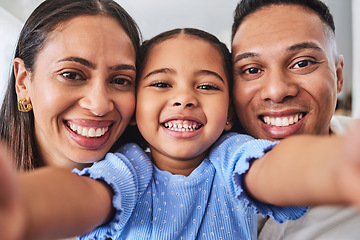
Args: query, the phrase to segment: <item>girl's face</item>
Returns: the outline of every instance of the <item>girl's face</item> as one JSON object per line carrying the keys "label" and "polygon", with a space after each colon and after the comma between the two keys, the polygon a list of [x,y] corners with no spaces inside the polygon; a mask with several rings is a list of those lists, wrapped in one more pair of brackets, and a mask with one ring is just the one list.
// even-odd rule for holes
{"label": "girl's face", "polygon": [[33,73],[26,72],[20,59],[15,60],[15,67],[17,74],[17,85],[18,99],[25,98],[30,99],[32,104],[35,122],[35,134],[39,149],[45,164],[61,166],[72,168],[84,163],[89,163],[100,160],[122,133],[128,124],[134,112],[135,102],[135,79],[136,75],[135,62],[136,55],[131,40],[120,25],[112,18],[101,16],[80,16],[70,20],[56,29],[49,35],[44,47],[37,56]]}
{"label": "girl's face", "polygon": [[161,169],[177,174],[187,175],[200,164],[207,153],[207,149],[215,142],[225,128],[228,114],[229,101],[228,84],[222,56],[216,48],[204,40],[186,35],[179,35],[154,46],[150,51],[144,68],[140,76],[137,91],[136,119],[140,132],[149,143],[154,163]]}

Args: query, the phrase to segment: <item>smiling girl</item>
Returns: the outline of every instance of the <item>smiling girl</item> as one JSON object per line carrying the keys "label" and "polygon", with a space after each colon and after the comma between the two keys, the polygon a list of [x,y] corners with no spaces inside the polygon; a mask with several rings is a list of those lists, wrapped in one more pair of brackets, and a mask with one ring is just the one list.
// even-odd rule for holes
{"label": "smiling girl", "polygon": [[[217,239],[256,239],[256,214],[268,215],[280,222],[301,217],[307,208],[289,206],[327,203],[360,204],[359,189],[351,186],[354,180],[360,182],[359,168],[354,168],[360,160],[358,152],[359,146],[353,145],[352,152],[346,150],[344,137],[323,137],[299,136],[276,143],[265,140],[256,140],[248,136],[231,133],[220,137],[224,130],[230,130],[231,120],[229,90],[232,86],[230,54],[225,45],[208,33],[194,29],[176,29],[159,35],[143,44],[139,55],[136,120],[140,131],[148,144],[150,152],[146,153],[137,144],[126,144],[116,154],[108,153],[104,159],[81,171],[75,170],[81,177],[58,168],[47,168],[20,176],[19,201],[24,203],[24,218],[32,220],[25,224],[25,235],[29,238],[41,238],[62,237],[89,232],[79,239],[186,239],[212,238]],[[345,159],[340,166],[338,158]],[[304,160],[304,150],[308,154]],[[60,188],[61,192],[53,190]]]}

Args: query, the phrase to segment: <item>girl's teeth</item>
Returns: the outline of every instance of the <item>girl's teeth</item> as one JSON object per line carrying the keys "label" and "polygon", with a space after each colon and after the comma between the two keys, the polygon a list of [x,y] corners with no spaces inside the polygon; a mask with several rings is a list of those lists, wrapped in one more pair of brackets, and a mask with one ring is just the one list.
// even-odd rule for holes
{"label": "girl's teeth", "polygon": [[[193,121],[187,121],[176,120],[176,123],[175,121],[171,122],[168,122],[164,123],[164,127],[170,130],[177,131],[185,132],[186,131],[194,131],[201,127],[201,124],[197,123]],[[182,122],[179,122],[180,121]]]}

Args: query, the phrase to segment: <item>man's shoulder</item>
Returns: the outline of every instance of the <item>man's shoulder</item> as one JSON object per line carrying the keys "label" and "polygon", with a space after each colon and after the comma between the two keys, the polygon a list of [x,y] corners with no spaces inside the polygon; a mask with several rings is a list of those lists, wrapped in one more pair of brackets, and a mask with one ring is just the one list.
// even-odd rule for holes
{"label": "man's shoulder", "polygon": [[330,124],[330,128],[333,133],[338,134],[342,134],[347,131],[351,124],[357,120],[360,120],[357,118],[355,118],[347,116],[340,115],[336,115],[332,117]]}
{"label": "man's shoulder", "polygon": [[297,240],[309,239],[336,240],[338,239],[355,240],[359,239],[360,230],[359,226],[360,222],[360,216],[355,208],[349,207],[317,206],[319,207],[312,207],[303,217],[296,221],[288,221],[282,224],[277,223],[271,219],[267,220],[258,237],[259,240]]}

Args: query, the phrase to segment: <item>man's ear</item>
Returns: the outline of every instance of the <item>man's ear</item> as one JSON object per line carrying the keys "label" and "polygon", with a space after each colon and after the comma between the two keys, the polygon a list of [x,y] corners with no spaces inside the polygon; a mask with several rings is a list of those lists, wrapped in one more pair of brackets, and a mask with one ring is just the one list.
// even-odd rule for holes
{"label": "man's ear", "polygon": [[25,65],[23,60],[19,58],[15,58],[14,61],[14,69],[15,83],[18,100],[22,99],[26,99],[30,101],[30,95],[31,77],[30,73],[26,70]]}
{"label": "man's ear", "polygon": [[343,78],[343,74],[344,60],[343,55],[339,55],[338,58],[336,65],[336,69],[337,85],[337,92],[338,94],[342,91],[343,87],[343,83],[344,79]]}

